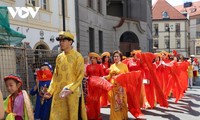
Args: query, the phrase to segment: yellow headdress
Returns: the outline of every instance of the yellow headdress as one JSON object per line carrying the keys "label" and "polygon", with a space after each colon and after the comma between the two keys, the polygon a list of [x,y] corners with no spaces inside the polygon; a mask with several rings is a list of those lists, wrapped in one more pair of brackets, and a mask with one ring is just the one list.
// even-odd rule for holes
{"label": "yellow headdress", "polygon": [[59,32],[59,37],[56,38],[57,41],[60,41],[62,39],[66,39],[75,41],[74,40],[74,35],[69,32],[64,31],[60,31],[62,32]]}
{"label": "yellow headdress", "polygon": [[88,56],[91,57],[101,58],[100,57],[97,53],[93,52],[90,52]]}
{"label": "yellow headdress", "polygon": [[108,52],[103,52],[101,55],[102,59],[104,56],[109,56],[110,58],[110,53]]}

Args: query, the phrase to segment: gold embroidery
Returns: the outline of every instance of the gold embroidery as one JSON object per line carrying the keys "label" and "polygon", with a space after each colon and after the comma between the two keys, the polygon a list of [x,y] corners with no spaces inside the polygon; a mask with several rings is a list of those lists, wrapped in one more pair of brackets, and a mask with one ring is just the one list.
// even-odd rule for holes
{"label": "gold embroidery", "polygon": [[61,70],[63,71],[67,71],[67,64],[63,64],[65,65],[62,65]]}

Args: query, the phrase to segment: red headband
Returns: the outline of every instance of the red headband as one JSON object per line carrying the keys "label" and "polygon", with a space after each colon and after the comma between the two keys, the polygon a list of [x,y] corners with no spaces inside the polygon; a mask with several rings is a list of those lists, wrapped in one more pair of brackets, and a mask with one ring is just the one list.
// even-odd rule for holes
{"label": "red headband", "polygon": [[4,76],[4,81],[8,80],[9,79],[13,79],[21,83],[22,86],[22,80],[18,77],[14,75],[9,75],[5,77]]}

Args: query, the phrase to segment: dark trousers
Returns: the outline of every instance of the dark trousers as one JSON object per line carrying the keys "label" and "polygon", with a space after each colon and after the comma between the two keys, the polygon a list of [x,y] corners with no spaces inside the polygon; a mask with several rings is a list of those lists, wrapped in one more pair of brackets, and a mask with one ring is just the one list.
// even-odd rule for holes
{"label": "dark trousers", "polygon": [[79,105],[78,116],[78,120],[82,120],[81,111],[81,97],[79,97]]}

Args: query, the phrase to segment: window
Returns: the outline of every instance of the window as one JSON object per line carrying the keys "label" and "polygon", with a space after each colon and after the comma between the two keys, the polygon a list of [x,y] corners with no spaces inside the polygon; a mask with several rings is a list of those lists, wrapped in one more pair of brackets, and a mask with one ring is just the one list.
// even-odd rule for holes
{"label": "window", "polygon": [[[68,11],[69,7],[68,6],[69,0],[64,0],[64,8],[65,12],[64,10],[65,14],[65,17],[68,17],[69,13],[68,14],[69,9]],[[61,2],[58,2],[59,6],[58,8],[59,10],[59,15],[63,15],[63,0],[58,0]]]}
{"label": "window", "polygon": [[118,0],[112,1],[114,0],[110,1],[112,0],[107,0],[107,7],[106,11],[107,9],[107,14],[113,16],[121,17],[125,17],[124,14],[124,12],[125,8],[123,7],[125,7],[123,2],[121,1],[123,0]]}
{"label": "window", "polygon": [[32,5],[35,6],[36,6],[36,0],[32,0]]}
{"label": "window", "polygon": [[88,0],[88,6],[89,8],[93,8],[93,0]]}
{"label": "window", "polygon": [[200,24],[200,18],[197,18],[196,20],[196,24]]}
{"label": "window", "polygon": [[196,54],[199,55],[200,55],[200,46],[197,46],[196,49]]}
{"label": "window", "polygon": [[63,1],[65,2],[65,7],[64,5],[65,9],[65,17],[68,17],[68,1],[67,0]]}
{"label": "window", "polygon": [[45,10],[48,10],[48,1],[46,0],[41,0],[41,8]]}
{"label": "window", "polygon": [[175,33],[176,37],[180,37],[180,23],[176,23],[175,28],[176,29]]}
{"label": "window", "polygon": [[169,16],[167,12],[165,10],[162,14],[163,19],[169,19]]}
{"label": "window", "polygon": [[167,23],[165,23],[165,31],[168,32],[169,32],[169,24]]}
{"label": "window", "polygon": [[177,49],[181,48],[181,43],[180,39],[176,39],[176,48],[179,48]]}
{"label": "window", "polygon": [[154,36],[158,36],[158,24],[154,24],[154,29],[155,33]]}
{"label": "window", "polygon": [[97,11],[100,13],[102,13],[102,0],[97,0]]}
{"label": "window", "polygon": [[159,48],[158,41],[159,40],[153,40],[153,46]]}
{"label": "window", "polygon": [[200,32],[198,30],[196,33],[196,38],[200,38]]}
{"label": "window", "polygon": [[27,4],[32,4],[32,0],[27,0]]}
{"label": "window", "polygon": [[90,52],[94,52],[95,50],[95,42],[94,33],[94,29],[93,28],[89,28],[89,46]]}
{"label": "window", "polygon": [[200,55],[200,46],[196,46],[196,54],[199,55]]}
{"label": "window", "polygon": [[37,0],[27,0],[27,3],[34,6],[37,6]]}
{"label": "window", "polygon": [[99,53],[103,53],[103,32],[101,31],[99,31]]}
{"label": "window", "polygon": [[165,37],[165,48],[169,49],[170,45],[169,47],[169,37],[167,37],[169,36]]}

